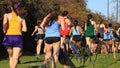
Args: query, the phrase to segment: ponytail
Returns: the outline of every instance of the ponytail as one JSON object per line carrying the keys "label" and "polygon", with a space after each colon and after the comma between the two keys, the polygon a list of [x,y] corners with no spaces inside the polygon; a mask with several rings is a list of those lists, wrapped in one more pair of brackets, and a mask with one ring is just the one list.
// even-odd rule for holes
{"label": "ponytail", "polygon": [[76,28],[78,24],[78,20],[74,20],[74,25],[76,33],[77,32]]}
{"label": "ponytail", "polygon": [[87,17],[88,18],[87,22],[87,26],[89,26],[91,22],[90,23],[90,19],[92,19],[92,15],[90,14],[88,14]]}
{"label": "ponytail", "polygon": [[12,2],[12,6],[13,10],[16,14],[16,15],[22,17],[23,19],[26,15],[27,17],[27,11],[23,8],[19,2]]}

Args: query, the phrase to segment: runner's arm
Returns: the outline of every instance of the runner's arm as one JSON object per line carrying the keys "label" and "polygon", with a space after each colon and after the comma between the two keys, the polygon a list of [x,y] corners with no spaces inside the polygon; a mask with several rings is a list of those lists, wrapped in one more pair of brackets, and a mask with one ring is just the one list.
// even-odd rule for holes
{"label": "runner's arm", "polygon": [[84,35],[82,28],[79,26],[78,28],[82,36]]}
{"label": "runner's arm", "polygon": [[72,34],[73,30],[74,27],[71,27],[69,34],[69,36]]}
{"label": "runner's arm", "polygon": [[63,31],[64,30],[65,30],[63,18],[62,16],[58,16],[58,22],[61,26]]}
{"label": "runner's arm", "polygon": [[8,14],[4,14],[3,23],[3,32],[6,33],[7,29],[8,24],[7,26],[7,20]]}
{"label": "runner's arm", "polygon": [[43,20],[39,26],[44,30],[45,28],[45,26],[44,26],[47,20],[50,15],[49,13],[47,16],[45,16]]}
{"label": "runner's arm", "polygon": [[32,37],[34,35],[37,30],[38,27],[36,25],[35,28],[33,32],[32,33]]}
{"label": "runner's arm", "polygon": [[27,32],[27,28],[25,19],[22,19],[22,30],[23,32]]}

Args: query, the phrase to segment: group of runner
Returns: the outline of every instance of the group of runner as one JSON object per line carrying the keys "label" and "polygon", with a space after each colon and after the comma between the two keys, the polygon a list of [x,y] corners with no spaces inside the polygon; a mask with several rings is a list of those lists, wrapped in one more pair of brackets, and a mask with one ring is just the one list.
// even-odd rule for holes
{"label": "group of runner", "polygon": [[[44,64],[46,64],[48,60],[52,55],[54,56],[54,60],[52,62],[52,68],[55,68],[57,61],[58,63],[59,52],[60,48],[66,50],[66,54],[68,57],[69,53],[69,49],[73,50],[72,49],[69,45],[66,39],[66,38],[71,40],[71,42],[75,44],[78,47],[80,47],[83,40],[83,38],[85,38],[86,44],[84,44],[84,46],[88,46],[89,50],[90,53],[93,54],[97,52],[96,50],[98,45],[98,43],[96,40],[103,43],[102,45],[101,43],[101,53],[105,53],[116,52],[118,51],[118,46],[120,43],[120,28],[117,29],[117,32],[115,32],[116,30],[112,28],[112,23],[104,24],[101,22],[97,24],[93,19],[92,13],[87,15],[87,21],[83,24],[85,24],[83,29],[81,25],[81,23],[76,19],[72,22],[68,17],[68,11],[63,11],[61,15],[60,14],[60,7],[58,4],[54,4],[53,7],[52,11],[49,12],[48,15],[43,18],[43,20],[37,20],[37,25],[35,26],[35,30],[33,31],[32,36],[35,34],[36,35],[35,40],[37,41],[36,54],[36,58],[39,59],[40,59],[39,55],[40,55],[41,46],[44,39],[44,45],[45,43],[44,49],[45,57]],[[12,12],[4,14],[3,25],[3,30],[6,36],[5,37],[3,41],[3,45],[5,45],[7,49],[9,56],[9,64],[10,68],[16,68],[17,66],[18,61],[23,45],[22,36],[22,32],[26,32],[27,30],[25,19],[22,16],[23,13],[22,12],[23,9],[21,8],[20,3],[13,2],[10,8]]]}

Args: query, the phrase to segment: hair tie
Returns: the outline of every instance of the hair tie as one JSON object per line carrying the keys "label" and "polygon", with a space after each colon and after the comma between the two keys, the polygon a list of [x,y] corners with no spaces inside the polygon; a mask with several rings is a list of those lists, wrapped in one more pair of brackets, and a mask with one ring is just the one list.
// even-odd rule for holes
{"label": "hair tie", "polygon": [[20,7],[20,3],[17,3],[15,4],[16,8]]}

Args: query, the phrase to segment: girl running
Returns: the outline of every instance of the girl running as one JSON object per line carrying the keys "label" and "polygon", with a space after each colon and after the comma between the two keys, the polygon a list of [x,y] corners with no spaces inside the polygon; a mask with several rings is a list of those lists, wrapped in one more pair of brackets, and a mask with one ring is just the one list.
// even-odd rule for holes
{"label": "girl running", "polygon": [[45,25],[45,59],[44,63],[46,64],[48,59],[51,57],[53,51],[54,60],[53,58],[52,64],[52,68],[56,68],[56,64],[58,60],[59,51],[60,45],[60,36],[59,27],[60,25],[63,26],[61,23],[64,23],[60,21],[63,20],[61,19],[63,18],[58,15],[59,5],[57,4],[54,5],[54,10],[46,16],[43,20],[41,25],[40,25],[43,29]]}
{"label": "girl running", "polygon": [[113,42],[112,47],[113,57],[116,58],[116,54],[118,51],[119,41],[120,43],[119,36],[117,34],[117,27],[113,29],[113,41],[112,39]]}
{"label": "girl running", "polygon": [[105,46],[107,50],[107,53],[111,52],[110,51],[110,41],[112,38],[110,29],[108,24],[106,24],[105,27],[104,34],[104,38],[103,38],[105,42]]}
{"label": "girl running", "polygon": [[104,32],[105,26],[102,22],[102,19],[101,21],[97,26],[97,39],[98,37],[100,41],[103,41]]}
{"label": "girl running", "polygon": [[[62,29],[62,27],[60,27],[60,35],[61,35],[61,48],[62,48],[67,51],[66,52],[68,56],[68,50],[69,50],[69,47],[66,38],[68,38],[69,36],[70,25],[71,25],[70,19],[67,16],[68,16],[68,11],[63,11],[62,15],[63,19],[62,20],[63,20],[64,24],[63,25],[64,25],[64,29]],[[65,43],[65,47],[64,46],[63,43]],[[65,49],[66,48],[66,49]]]}
{"label": "girl running", "polygon": [[81,40],[81,36],[83,35],[82,28],[78,25],[78,21],[76,20],[74,21],[74,25],[75,26],[71,27],[70,32],[69,36],[70,35],[72,34],[72,37],[73,43],[77,45],[78,46],[80,46],[82,38]]}
{"label": "girl running", "polygon": [[93,42],[94,34],[94,30],[96,30],[96,22],[92,20],[92,16],[93,15],[89,14],[87,16],[88,19],[86,24],[85,22],[85,34],[86,40],[86,44],[89,48],[91,54],[92,52],[93,43],[91,42]]}
{"label": "girl running", "polygon": [[44,37],[44,30],[40,27],[38,26],[42,23],[41,22],[40,20],[37,20],[37,25],[35,26],[35,30],[33,31],[32,36],[35,34],[35,41],[37,42],[36,53],[36,59],[39,60],[40,60],[39,55],[40,55],[41,47]]}
{"label": "girl running", "polygon": [[23,10],[21,6],[20,7],[20,3],[18,3],[12,2],[12,4],[10,8],[11,8],[11,12],[9,13],[4,14],[3,25],[3,30],[5,34],[6,35],[2,44],[5,46],[6,46],[7,51],[9,55],[9,64],[10,68],[16,68],[17,66],[18,60],[20,53],[21,50],[23,46],[22,33],[22,31],[25,32],[27,31],[25,19],[22,17],[21,16],[25,13],[22,12]]}

